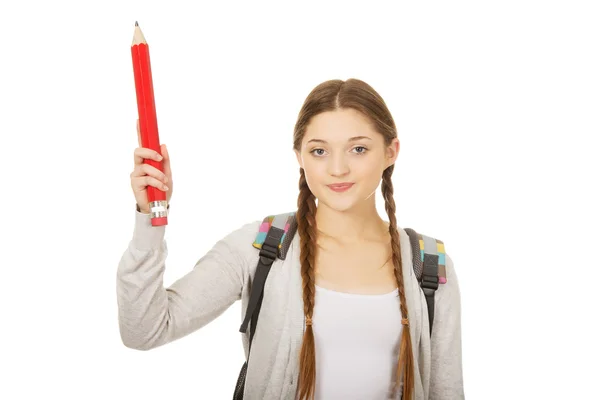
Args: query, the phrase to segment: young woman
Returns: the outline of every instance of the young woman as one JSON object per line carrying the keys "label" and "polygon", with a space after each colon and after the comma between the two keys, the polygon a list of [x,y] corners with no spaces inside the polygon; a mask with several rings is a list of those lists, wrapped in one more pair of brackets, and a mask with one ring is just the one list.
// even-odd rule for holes
{"label": "young woman", "polygon": [[[396,399],[411,400],[444,399],[463,399],[460,303],[460,294],[451,258],[446,254],[446,283],[437,290],[433,333],[430,337],[426,302],[412,268],[412,252],[408,235],[396,223],[392,176],[399,148],[395,123],[383,99],[371,86],[357,79],[326,81],[313,89],[303,105],[294,129],[293,146],[300,168],[299,193],[296,216],[298,227],[285,259],[274,262],[265,287],[264,297],[249,359],[244,396],[247,400],[270,399],[354,399],[367,400]],[[244,311],[248,304],[251,282],[257,265],[258,251],[252,245],[262,220],[245,224],[217,242],[196,264],[192,271],[167,288],[162,285],[167,252],[164,227],[151,227],[146,190],[148,185],[166,190],[169,201],[173,190],[169,156],[164,144],[161,149],[164,173],[142,162],[146,158],[160,159],[160,155],[146,147],[134,149],[135,167],[130,180],[137,204],[133,237],[118,266],[117,287],[121,338],[127,347],[146,350],[174,341],[206,325],[241,298]],[[389,222],[384,221],[376,212],[375,193],[380,183]],[[242,335],[244,347],[248,356],[248,336]]]}

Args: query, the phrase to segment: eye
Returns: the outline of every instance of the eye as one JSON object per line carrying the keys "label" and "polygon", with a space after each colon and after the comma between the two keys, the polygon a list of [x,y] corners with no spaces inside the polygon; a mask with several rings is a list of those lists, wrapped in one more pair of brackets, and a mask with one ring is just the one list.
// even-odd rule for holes
{"label": "eye", "polygon": [[358,146],[353,149],[354,150],[358,149],[362,149],[364,150],[357,153],[358,154],[364,154],[369,150],[365,147],[361,146]]}
{"label": "eye", "polygon": [[311,154],[319,156],[321,156],[324,154],[315,154],[315,152],[322,151],[324,152],[324,149],[317,148],[312,150],[311,149],[310,154]]}

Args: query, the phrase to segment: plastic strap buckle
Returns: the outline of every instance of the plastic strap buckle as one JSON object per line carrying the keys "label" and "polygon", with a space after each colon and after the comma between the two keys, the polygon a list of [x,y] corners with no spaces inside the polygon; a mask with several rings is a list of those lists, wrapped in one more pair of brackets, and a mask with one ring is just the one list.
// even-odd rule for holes
{"label": "plastic strap buckle", "polygon": [[259,254],[264,264],[269,265],[276,259],[278,255],[279,245],[284,232],[282,229],[272,226],[271,227],[263,244],[262,245]]}
{"label": "plastic strap buckle", "polygon": [[425,253],[424,257],[421,287],[429,289],[437,290],[439,286],[438,267],[438,263],[439,255],[429,254]]}

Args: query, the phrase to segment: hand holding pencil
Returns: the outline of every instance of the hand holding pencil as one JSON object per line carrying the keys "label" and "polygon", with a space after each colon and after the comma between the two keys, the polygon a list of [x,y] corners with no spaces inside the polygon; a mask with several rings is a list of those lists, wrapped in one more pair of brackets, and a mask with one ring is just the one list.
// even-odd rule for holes
{"label": "hand holding pencil", "polygon": [[[160,145],[161,154],[149,148],[142,147],[142,143],[140,133],[139,120],[137,124],[138,141],[139,147],[134,150],[134,170],[130,175],[131,181],[131,185],[137,204],[140,209],[140,212],[150,214],[147,186],[151,186],[166,193],[166,197],[167,203],[169,203],[173,192],[173,184],[169,153],[165,144]],[[143,161],[146,159],[161,162],[164,172],[157,168]]]}
{"label": "hand holding pencil", "polygon": [[[155,179],[164,180],[167,175],[163,165],[156,155],[162,153],[163,158],[166,153],[160,143],[157,120],[149,48],[148,44],[136,20],[131,48],[138,113],[138,139],[139,145],[142,150],[136,149],[135,163],[136,167],[131,176],[132,180],[132,185],[140,211],[149,213],[152,226],[163,226],[168,224],[168,203],[170,196],[162,181],[159,187]],[[137,166],[140,159],[142,163],[148,166]],[[146,199],[146,203],[140,203],[142,199]],[[142,177],[142,173],[148,174]]]}

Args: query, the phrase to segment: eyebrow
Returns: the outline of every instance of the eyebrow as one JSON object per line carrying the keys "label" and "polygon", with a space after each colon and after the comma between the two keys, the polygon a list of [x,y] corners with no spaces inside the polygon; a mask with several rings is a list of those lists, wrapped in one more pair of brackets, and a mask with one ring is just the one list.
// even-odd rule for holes
{"label": "eyebrow", "polygon": [[[373,140],[369,137],[365,136],[356,136],[348,139],[348,142],[364,139]],[[312,142],[325,143],[325,144],[328,143],[324,140],[320,139],[312,139],[307,142],[307,144],[308,144]]]}

